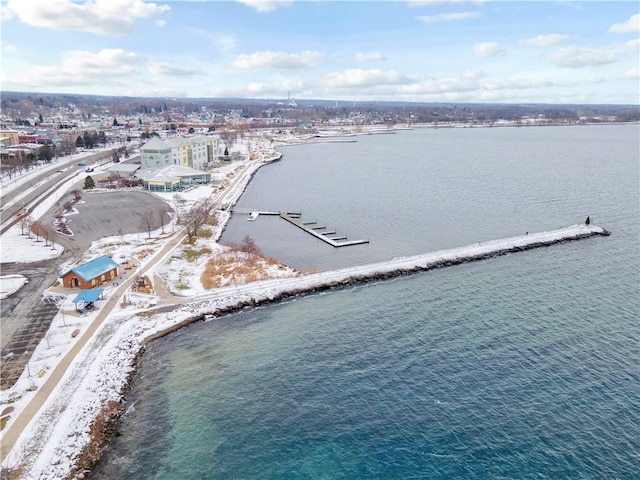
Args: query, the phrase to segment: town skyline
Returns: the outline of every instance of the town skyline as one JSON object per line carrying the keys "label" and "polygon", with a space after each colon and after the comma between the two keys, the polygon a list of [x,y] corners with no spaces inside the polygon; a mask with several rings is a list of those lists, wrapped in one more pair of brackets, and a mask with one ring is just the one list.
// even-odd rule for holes
{"label": "town skyline", "polygon": [[131,0],[85,2],[28,0],[2,2],[2,91],[164,98],[223,98],[321,100],[343,103],[378,102],[538,104],[637,104],[639,71],[638,62],[640,19],[636,2],[514,2],[492,1],[470,2],[439,2],[426,0],[351,2],[280,1],[178,1],[154,2]]}

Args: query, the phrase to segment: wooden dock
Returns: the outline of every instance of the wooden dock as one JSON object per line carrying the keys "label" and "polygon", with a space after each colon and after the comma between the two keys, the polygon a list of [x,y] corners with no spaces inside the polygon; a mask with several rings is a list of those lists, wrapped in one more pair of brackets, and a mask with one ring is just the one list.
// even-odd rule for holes
{"label": "wooden dock", "polygon": [[279,212],[280,217],[315,237],[335,247],[342,247],[369,243],[369,240],[348,240],[346,236],[338,236],[331,237],[328,235],[335,235],[336,231],[326,231],[326,226],[318,226],[316,222],[302,222],[299,215],[296,216],[286,212]]}
{"label": "wooden dock", "polygon": [[340,247],[370,243],[369,240],[357,239],[359,240],[350,240],[344,235],[337,235],[335,230],[330,230],[324,225],[320,225],[316,220],[310,221],[301,221],[302,212],[273,211],[269,211],[253,209],[233,209],[231,213],[249,214],[247,221],[255,221],[260,215],[279,216],[285,220],[303,230],[313,236],[335,247]]}

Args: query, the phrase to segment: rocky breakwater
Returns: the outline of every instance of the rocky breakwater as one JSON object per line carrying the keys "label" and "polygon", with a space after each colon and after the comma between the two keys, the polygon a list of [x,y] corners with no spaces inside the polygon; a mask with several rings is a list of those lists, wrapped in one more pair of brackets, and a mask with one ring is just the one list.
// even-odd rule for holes
{"label": "rocky breakwater", "polygon": [[161,337],[192,322],[222,315],[244,308],[273,303],[293,297],[348,286],[387,279],[491,258],[598,236],[607,236],[611,233],[603,228],[590,225],[575,225],[555,230],[484,242],[479,242],[466,246],[407,257],[395,258],[389,261],[299,276],[292,278],[267,280],[234,287],[223,288],[191,298],[188,304],[179,309],[184,311],[177,315],[178,311],[173,312],[175,318],[182,318],[167,328],[162,328],[150,334],[145,341]]}

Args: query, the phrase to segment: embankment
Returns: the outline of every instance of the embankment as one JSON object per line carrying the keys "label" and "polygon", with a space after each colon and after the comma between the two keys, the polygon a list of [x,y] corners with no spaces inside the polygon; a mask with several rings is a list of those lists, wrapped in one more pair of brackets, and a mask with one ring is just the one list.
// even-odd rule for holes
{"label": "embankment", "polygon": [[187,309],[194,315],[175,315],[183,319],[168,327],[152,333],[145,339],[145,343],[166,335],[196,321],[209,317],[223,315],[242,308],[277,302],[292,297],[348,286],[398,277],[417,273],[491,258],[588,238],[596,236],[607,236],[611,233],[602,227],[583,225],[575,225],[555,230],[473,244],[467,246],[408,257],[396,258],[389,261],[284,279],[267,280],[240,286],[218,289],[213,292],[192,297],[186,305],[173,312],[177,314],[180,309]]}

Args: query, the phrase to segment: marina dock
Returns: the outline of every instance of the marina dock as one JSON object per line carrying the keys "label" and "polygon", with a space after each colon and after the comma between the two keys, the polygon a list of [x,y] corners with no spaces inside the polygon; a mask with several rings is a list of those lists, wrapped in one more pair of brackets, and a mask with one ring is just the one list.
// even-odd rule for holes
{"label": "marina dock", "polygon": [[279,212],[280,217],[315,237],[335,247],[342,247],[369,243],[369,241],[361,239],[357,240],[348,240],[346,236],[329,236],[337,234],[336,232],[327,230],[325,226],[319,226],[316,221],[310,222],[303,222],[300,220],[300,216],[295,216],[285,212]]}
{"label": "marina dock", "polygon": [[369,240],[359,239],[350,241],[346,235],[337,235],[337,231],[328,229],[325,225],[319,225],[317,221],[301,221],[302,212],[270,211],[256,210],[234,209],[232,213],[238,213],[249,214],[247,221],[255,221],[261,215],[265,215],[278,216],[315,237],[334,247],[342,247],[369,243]]}

